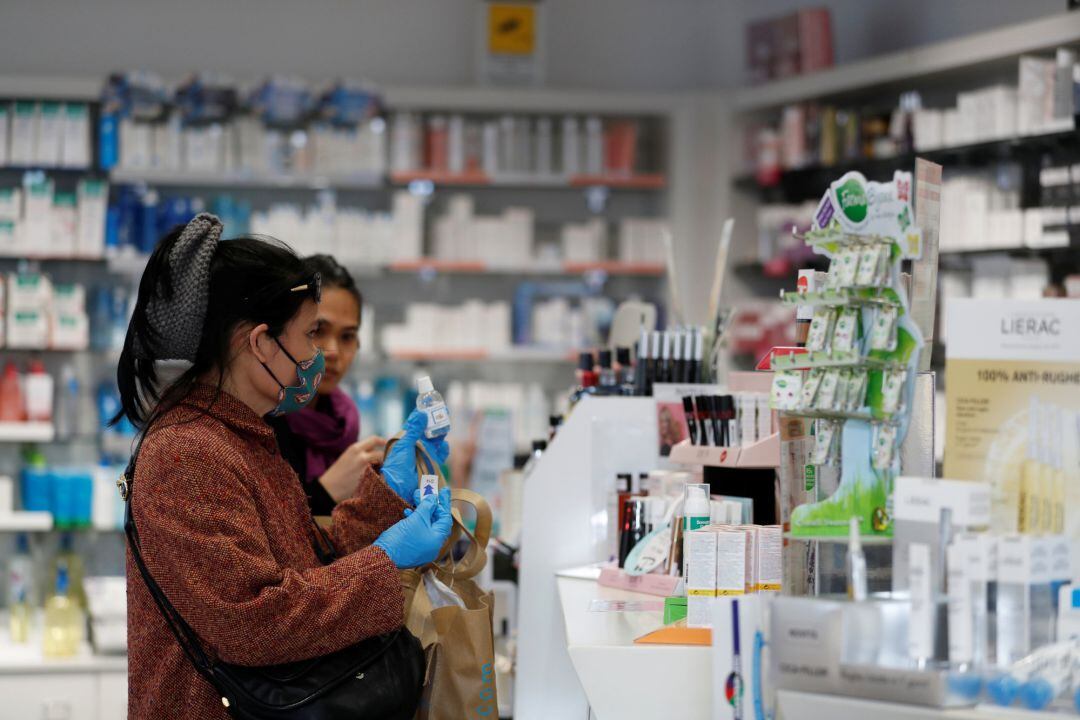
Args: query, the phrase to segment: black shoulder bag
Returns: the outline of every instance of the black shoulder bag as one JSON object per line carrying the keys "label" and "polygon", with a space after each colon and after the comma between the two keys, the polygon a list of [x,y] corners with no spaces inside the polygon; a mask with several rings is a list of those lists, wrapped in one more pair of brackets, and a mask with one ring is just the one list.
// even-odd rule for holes
{"label": "black shoulder bag", "polygon": [[[420,699],[425,669],[425,658],[419,640],[403,627],[390,633],[370,638],[331,654],[306,660],[265,667],[249,667],[214,661],[203,650],[194,631],[182,618],[151,575],[143,560],[130,505],[138,446],[117,485],[126,504],[125,531],[134,560],[151,595],[175,638],[198,673],[216,689],[230,716],[242,720],[406,720],[414,716]],[[325,565],[336,557],[331,541],[313,519],[313,523],[326,548],[316,546],[316,552]]]}

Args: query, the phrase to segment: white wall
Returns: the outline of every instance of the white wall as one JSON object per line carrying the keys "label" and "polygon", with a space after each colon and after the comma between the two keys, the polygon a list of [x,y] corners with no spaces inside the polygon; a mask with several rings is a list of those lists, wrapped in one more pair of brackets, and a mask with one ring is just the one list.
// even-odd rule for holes
{"label": "white wall", "polygon": [[711,83],[724,88],[740,85],[744,77],[745,49],[744,27],[749,21],[783,15],[804,6],[825,6],[831,10],[835,60],[838,64],[930,43],[1065,11],[1066,0],[906,0],[902,2],[887,0],[738,0],[718,3],[721,8],[717,21],[721,32],[720,41],[712,44],[709,62]]}
{"label": "white wall", "polygon": [[[313,78],[343,76],[362,77],[386,84],[411,85],[470,84],[473,80],[477,0],[184,0],[172,3],[152,0],[4,0],[0,9],[0,72],[7,74],[103,74],[112,70],[138,68],[173,76],[193,70],[218,70],[244,77],[291,72]],[[621,89],[679,89],[699,87],[707,83],[702,16],[715,4],[705,0],[547,0],[548,76],[551,86]]]}

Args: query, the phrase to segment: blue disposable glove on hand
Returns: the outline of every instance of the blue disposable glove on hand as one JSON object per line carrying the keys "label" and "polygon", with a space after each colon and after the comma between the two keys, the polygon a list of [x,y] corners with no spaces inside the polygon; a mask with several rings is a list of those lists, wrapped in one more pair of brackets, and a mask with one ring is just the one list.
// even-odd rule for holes
{"label": "blue disposable glove on hand", "polygon": [[439,551],[449,536],[452,526],[452,516],[450,510],[450,494],[448,489],[443,489],[438,496],[431,495],[420,500],[414,510],[406,509],[404,519],[386,529],[372,544],[382,549],[398,569],[403,569],[423,566],[435,560]]}
{"label": "blue disposable glove on hand", "polygon": [[[382,474],[387,484],[403,501],[408,502],[412,499],[414,490],[418,488],[418,479],[416,469],[416,444],[421,442],[435,462],[441,464],[445,462],[449,454],[449,446],[444,437],[429,439],[424,436],[427,425],[427,415],[415,409],[406,420],[404,434],[393,446],[387,456],[382,467]],[[435,469],[428,467],[428,471],[434,475]]]}

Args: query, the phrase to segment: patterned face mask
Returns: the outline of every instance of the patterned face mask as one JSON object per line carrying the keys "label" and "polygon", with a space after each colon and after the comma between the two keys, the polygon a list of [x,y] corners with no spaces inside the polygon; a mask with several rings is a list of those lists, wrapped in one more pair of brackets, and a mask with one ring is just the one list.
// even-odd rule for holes
{"label": "patterned face mask", "polygon": [[313,400],[324,373],[325,363],[322,351],[318,350],[309,360],[297,361],[282,344],[278,338],[274,338],[275,341],[290,360],[295,363],[300,384],[293,386],[287,386],[282,384],[266,364],[261,363],[280,388],[277,406],[270,412],[270,416],[278,416],[303,409]]}

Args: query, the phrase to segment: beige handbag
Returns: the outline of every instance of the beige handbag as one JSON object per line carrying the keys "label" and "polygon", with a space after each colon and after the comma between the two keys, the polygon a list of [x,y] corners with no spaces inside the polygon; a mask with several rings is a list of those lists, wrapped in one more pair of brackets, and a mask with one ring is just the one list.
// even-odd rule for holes
{"label": "beige handbag", "polygon": [[[482,591],[473,578],[483,570],[487,560],[486,549],[492,528],[492,511],[484,498],[471,489],[452,489],[453,529],[437,560],[426,567],[402,571],[406,627],[422,642],[427,662],[423,694],[416,718],[423,720],[461,720],[465,718],[498,718],[495,681],[493,621],[494,598],[492,593]],[[417,444],[417,476],[434,467],[442,488],[447,484],[437,464],[428,457],[422,446]],[[473,506],[476,520],[475,531],[470,531],[461,520],[460,506]],[[450,550],[462,538],[468,539],[468,547],[459,561],[454,561]]]}

